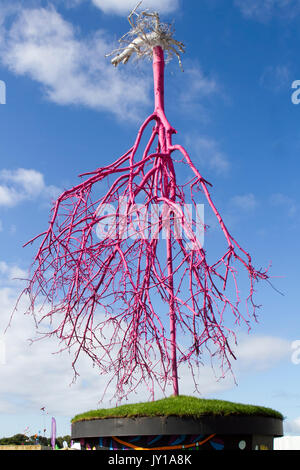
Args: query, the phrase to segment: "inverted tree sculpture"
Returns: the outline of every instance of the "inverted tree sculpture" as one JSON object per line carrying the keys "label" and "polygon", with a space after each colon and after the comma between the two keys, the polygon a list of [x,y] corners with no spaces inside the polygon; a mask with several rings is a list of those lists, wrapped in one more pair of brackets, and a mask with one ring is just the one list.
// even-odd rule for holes
{"label": "inverted tree sculpture", "polygon": [[[186,150],[180,145],[172,144],[172,137],[176,132],[167,120],[164,109],[164,53],[170,58],[175,54],[179,59],[184,46],[173,38],[170,27],[160,22],[158,14],[145,11],[138,14],[135,9],[129,17],[132,30],[120,40],[125,44],[111,61],[115,65],[127,62],[132,54],[153,57],[155,109],[142,125],[133,146],[113,163],[84,175],[86,180],[66,191],[55,201],[48,229],[30,241],[41,240],[33,265],[33,270],[26,292],[30,297],[30,310],[39,325],[50,319],[50,326],[44,332],[45,336],[58,336],[63,348],[75,349],[73,365],[76,374],[76,363],[81,352],[86,353],[99,368],[101,374],[111,374],[111,381],[116,381],[116,395],[120,400],[144,382],[153,396],[156,383],[164,390],[172,382],[173,394],[178,395],[178,366],[185,363],[193,369],[201,360],[204,347],[213,355],[217,354],[223,367],[229,368],[234,355],[230,341],[235,338],[234,331],[225,325],[226,313],[231,312],[234,323],[245,322],[248,327],[251,319],[256,317],[256,306],[253,299],[255,281],[268,278],[267,271],[258,271],[253,267],[250,255],[231,236],[212,200],[208,188],[209,184],[197,170]],[[224,255],[210,265],[195,229],[199,221],[199,207],[195,196],[203,194],[217,219],[226,244]],[[234,263],[245,269],[249,280],[249,290],[247,298],[252,308],[243,315],[239,308],[240,300]],[[189,181],[179,186],[174,167],[180,164],[192,174]],[[138,159],[138,151],[150,125],[154,126],[147,143]],[[178,327],[184,334],[179,342]],[[175,151],[180,155],[179,161],[174,160]],[[108,189],[103,193],[103,183],[108,183]],[[226,294],[233,287],[234,296]],[[102,196],[94,194],[101,189]],[[41,296],[45,300],[41,307]],[[149,223],[149,213],[153,216]]]}

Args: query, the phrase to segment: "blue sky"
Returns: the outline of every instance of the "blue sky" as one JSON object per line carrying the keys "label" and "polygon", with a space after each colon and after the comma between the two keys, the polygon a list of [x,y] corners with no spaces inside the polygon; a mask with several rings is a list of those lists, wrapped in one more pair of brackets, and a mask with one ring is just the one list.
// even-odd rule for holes
{"label": "blue sky", "polygon": [[[230,375],[217,383],[208,365],[203,366],[200,383],[203,396],[260,404],[278,409],[286,416],[285,433],[300,433],[299,379],[300,367],[292,361],[293,342],[300,340],[298,291],[299,269],[299,189],[300,107],[292,103],[292,82],[300,78],[299,52],[300,34],[300,1],[296,0],[149,0],[145,5],[159,10],[163,20],[175,23],[176,38],[186,44],[182,73],[175,59],[166,68],[166,109],[168,118],[177,131],[176,141],[184,144],[200,171],[213,185],[212,196],[231,232],[253,256],[257,266],[265,267],[271,262],[272,283],[281,294],[268,285],[258,284],[257,301],[262,304],[258,324],[254,324],[249,336],[244,329],[239,332],[238,360],[234,366],[237,386]],[[105,55],[114,49],[117,40],[128,30],[127,15],[136,2],[128,0],[78,0],[58,1],[27,0],[0,3],[0,78],[6,85],[6,104],[0,105],[0,334],[2,334],[22,285],[16,278],[25,275],[34,254],[34,247],[23,248],[24,243],[46,227],[52,198],[77,182],[78,175],[113,161],[131,146],[140,123],[153,109],[151,64],[130,62],[125,66],[114,69]],[[78,412],[97,407],[105,381],[83,357],[78,381],[72,385],[71,358],[67,355],[52,355],[58,349],[54,342],[38,342],[30,346],[28,340],[34,333],[33,319],[23,315],[21,307],[1,343],[5,345],[5,357],[0,364],[0,436],[22,432],[28,425],[33,434],[46,427],[49,435],[52,415],[56,417],[59,435],[70,433],[70,418]],[[191,392],[189,379],[182,371],[182,394]],[[205,216],[214,234],[215,222],[206,207]],[[205,246],[214,251],[213,238],[208,232]],[[40,408],[45,406],[47,414],[43,416]],[[142,393],[131,401],[145,398]]]}

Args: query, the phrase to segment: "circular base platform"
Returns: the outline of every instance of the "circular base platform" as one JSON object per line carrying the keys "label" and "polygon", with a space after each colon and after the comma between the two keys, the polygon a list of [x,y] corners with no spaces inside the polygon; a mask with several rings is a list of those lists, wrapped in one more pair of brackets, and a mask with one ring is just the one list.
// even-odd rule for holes
{"label": "circular base platform", "polygon": [[206,415],[199,418],[172,416],[165,416],[149,417],[92,419],[72,422],[72,440],[81,443],[82,448],[93,448],[107,450],[125,450],[129,449],[140,450],[220,450],[224,449],[233,450],[273,450],[273,438],[283,436],[283,422],[281,418],[261,416],[245,416],[237,415],[221,416]]}

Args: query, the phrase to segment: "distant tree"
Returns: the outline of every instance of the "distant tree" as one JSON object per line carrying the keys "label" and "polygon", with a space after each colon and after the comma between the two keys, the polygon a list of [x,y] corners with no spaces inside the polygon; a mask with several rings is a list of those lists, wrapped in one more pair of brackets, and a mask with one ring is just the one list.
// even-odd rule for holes
{"label": "distant tree", "polygon": [[50,439],[43,436],[39,436],[38,441],[39,444],[43,446],[48,446],[52,445],[50,443]]}
{"label": "distant tree", "polygon": [[10,437],[4,437],[0,439],[0,444],[3,445],[20,445],[25,444],[28,439],[29,439],[26,435],[22,434],[16,434]]}
{"label": "distant tree", "polygon": [[63,442],[66,441],[68,445],[69,448],[71,444],[71,436],[67,435],[68,436],[58,437],[56,439],[56,444],[57,444],[59,448],[63,448]]}
{"label": "distant tree", "polygon": [[[23,434],[17,434],[10,437],[6,437],[0,438],[0,445],[33,445],[36,443],[36,439],[35,434],[29,437]],[[60,436],[56,438],[56,444],[59,448],[63,448],[63,443],[65,440],[70,448],[71,436],[67,435],[65,436]],[[43,436],[39,436],[38,440],[38,444],[43,445],[41,446],[51,447],[51,439]]]}

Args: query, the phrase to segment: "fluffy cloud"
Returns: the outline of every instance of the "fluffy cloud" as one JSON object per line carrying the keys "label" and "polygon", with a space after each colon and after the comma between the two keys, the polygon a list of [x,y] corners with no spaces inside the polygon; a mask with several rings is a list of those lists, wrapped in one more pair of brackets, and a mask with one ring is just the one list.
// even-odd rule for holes
{"label": "fluffy cloud", "polygon": [[104,386],[95,370],[84,357],[80,362],[79,369],[84,372],[72,387],[73,373],[71,365],[72,359],[68,352],[56,353],[59,347],[54,338],[44,341],[31,342],[32,339],[38,339],[34,319],[23,314],[28,309],[28,302],[26,298],[22,298],[5,334],[3,333],[7,327],[18,296],[24,286],[19,281],[12,283],[11,279],[5,280],[6,273],[9,277],[17,267],[10,267],[3,261],[0,266],[0,295],[1,309],[0,326],[1,342],[5,347],[5,362],[1,367],[0,400],[0,409],[16,413],[21,411],[22,403],[26,402],[27,413],[39,409],[44,404],[51,413],[61,415],[74,415],[80,410],[84,411],[88,406],[97,407]]}
{"label": "fluffy cloud", "polygon": [[124,119],[135,119],[141,110],[147,104],[149,99],[148,95],[149,83],[146,79],[141,80],[137,73],[133,74],[131,67],[115,69],[104,55],[110,52],[113,47],[105,38],[103,31],[99,31],[86,39],[79,36],[72,24],[64,20],[60,14],[53,8],[22,9],[14,18],[11,25],[2,33],[4,37],[1,49],[1,60],[11,71],[18,75],[28,76],[42,85],[44,92],[49,100],[62,105],[83,105],[93,109],[109,111]]}
{"label": "fluffy cloud", "polygon": [[47,200],[56,197],[60,191],[57,187],[51,185],[47,186],[44,180],[44,176],[39,172],[33,169],[26,169],[20,168],[15,170],[8,170],[4,169],[0,171],[0,206],[13,207],[25,200],[32,200],[38,197],[41,197]]}
{"label": "fluffy cloud", "polygon": [[269,90],[274,92],[278,92],[282,90],[287,90],[285,89],[290,88],[290,84],[292,80],[291,72],[288,66],[284,65],[279,65],[275,66],[270,66],[266,67],[262,74],[260,78],[260,85]]}
{"label": "fluffy cloud", "polygon": [[255,195],[251,193],[246,194],[234,196],[231,200],[231,204],[241,209],[248,211],[248,210],[252,210],[256,208],[258,203],[257,202]]}
{"label": "fluffy cloud", "polygon": [[[129,14],[137,4],[137,0],[92,0],[92,3],[106,13],[115,13],[123,15],[125,14]],[[141,9],[145,9],[150,8],[154,10],[157,10],[161,13],[165,13],[173,11],[177,9],[179,5],[179,0],[143,0],[141,7]]]}
{"label": "fluffy cloud", "polygon": [[298,208],[296,202],[290,197],[284,194],[280,193],[273,193],[270,198],[270,202],[272,206],[277,207],[283,209],[288,216],[291,217],[295,216],[297,212]]}
{"label": "fluffy cloud", "polygon": [[276,16],[281,16],[290,18],[294,17],[300,13],[300,0],[235,0],[235,4],[239,7],[242,13],[246,17],[256,19],[260,21],[268,21],[271,17]]}
{"label": "fluffy cloud", "polygon": [[3,281],[3,276],[6,280],[6,283],[9,283],[14,281],[14,280],[26,278],[28,274],[27,272],[16,265],[9,265],[5,262],[4,261],[0,261],[0,286],[1,284],[1,277]]}
{"label": "fluffy cloud", "polygon": [[251,336],[251,335],[242,339],[236,349],[236,354],[238,359],[237,364],[238,369],[242,371],[250,370],[255,371],[265,370],[271,367],[275,364],[284,359],[290,358],[291,354],[291,346],[290,342],[281,338],[269,336]]}
{"label": "fluffy cloud", "polygon": [[[297,418],[292,420],[291,420],[286,423],[286,425],[285,429],[287,433],[296,434],[298,434],[297,445],[298,447],[295,449],[299,450],[300,446],[300,440],[299,436],[300,432],[300,417]],[[293,441],[293,439],[287,438],[288,443],[290,446]],[[284,443],[284,439],[283,441],[278,441],[282,444]],[[290,449],[291,451],[291,446]]]}
{"label": "fluffy cloud", "polygon": [[183,80],[184,78],[184,84],[181,88],[179,99],[182,104],[190,106],[194,104],[197,100],[205,98],[215,94],[219,92],[219,85],[215,78],[206,76],[203,71],[199,64],[191,64],[188,60],[185,64],[184,71]]}
{"label": "fluffy cloud", "polygon": [[218,174],[223,175],[227,173],[230,165],[227,157],[224,152],[221,151],[217,142],[210,138],[194,134],[190,134],[185,136],[185,144],[188,150],[192,157],[195,156],[202,167],[208,168]]}

